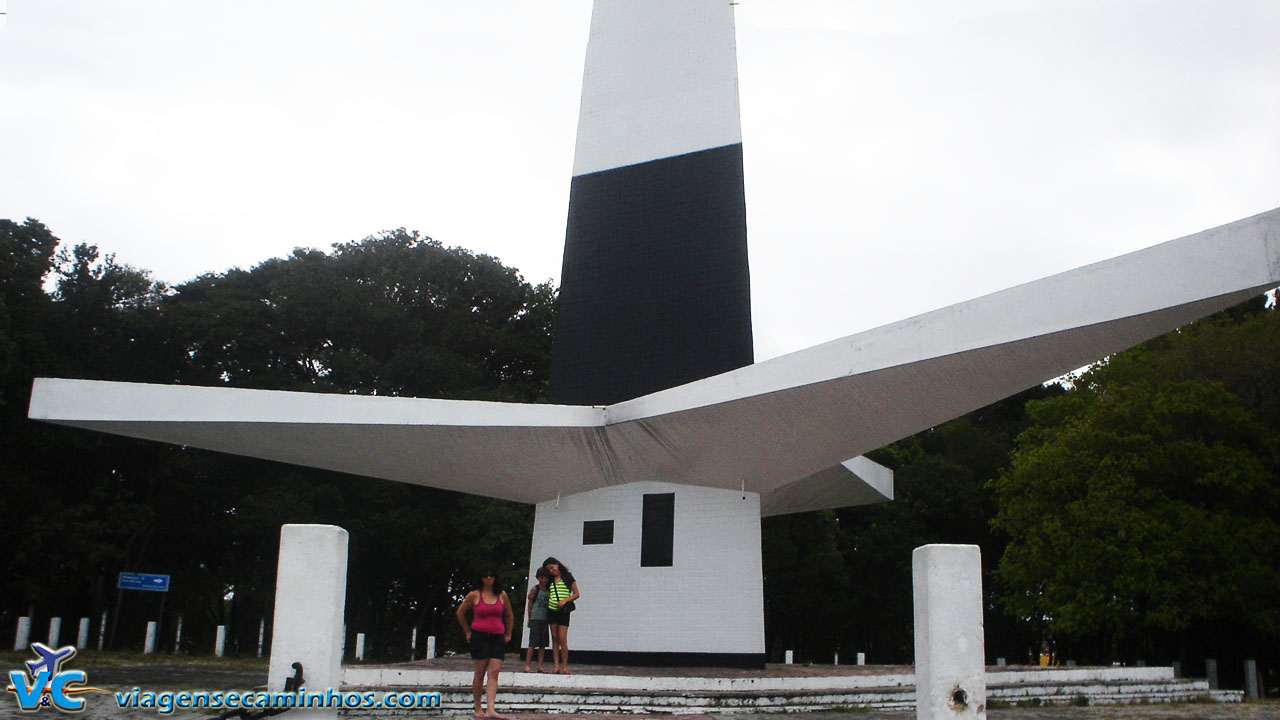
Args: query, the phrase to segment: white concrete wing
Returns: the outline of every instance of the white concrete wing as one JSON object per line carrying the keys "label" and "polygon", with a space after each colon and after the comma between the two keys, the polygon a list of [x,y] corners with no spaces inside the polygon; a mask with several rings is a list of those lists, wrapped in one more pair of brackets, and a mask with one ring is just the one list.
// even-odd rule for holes
{"label": "white concrete wing", "polygon": [[858,456],[798,481],[780,486],[760,498],[761,515],[765,517],[823,509],[866,505],[893,500],[894,494],[893,471],[862,456]]}
{"label": "white concrete wing", "polygon": [[841,462],[966,413],[1264,292],[1280,283],[1280,214],[1278,210],[1016,287],[740,369],[607,407],[613,477],[628,478],[646,474],[671,481],[732,487],[740,481],[763,496],[797,479],[816,484],[831,482],[824,472]]}
{"label": "white concrete wing", "polygon": [[447,401],[41,379],[35,383],[29,417],[80,427],[532,503],[600,487],[654,480],[759,493],[764,515],[885,499],[893,493],[885,473],[855,456],[975,409],[1280,285],[1280,209],[1244,220],[710,378],[604,408]]}
{"label": "white concrete wing", "polygon": [[600,487],[596,446],[605,418],[603,408],[402,398],[40,378],[34,384],[28,417],[104,432],[530,503]]}

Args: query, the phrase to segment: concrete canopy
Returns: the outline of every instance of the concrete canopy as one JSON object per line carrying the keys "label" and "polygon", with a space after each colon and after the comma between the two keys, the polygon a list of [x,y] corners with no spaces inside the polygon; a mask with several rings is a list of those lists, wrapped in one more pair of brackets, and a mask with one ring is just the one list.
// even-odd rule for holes
{"label": "concrete canopy", "polygon": [[652,480],[760,493],[762,514],[771,515],[879,501],[892,496],[887,472],[858,455],[1000,399],[1256,295],[1280,283],[1280,214],[1277,210],[692,383],[604,407],[510,404],[49,379],[35,381],[29,415],[36,420],[531,503],[612,485]]}

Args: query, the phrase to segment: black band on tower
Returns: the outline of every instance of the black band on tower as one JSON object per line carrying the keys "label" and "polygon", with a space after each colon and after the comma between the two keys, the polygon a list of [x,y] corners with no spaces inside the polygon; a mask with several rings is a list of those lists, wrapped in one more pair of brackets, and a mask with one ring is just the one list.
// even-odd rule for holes
{"label": "black band on tower", "polygon": [[578,176],[572,182],[549,400],[562,404],[601,405],[622,401],[751,364],[753,359],[742,146],[735,144]]}

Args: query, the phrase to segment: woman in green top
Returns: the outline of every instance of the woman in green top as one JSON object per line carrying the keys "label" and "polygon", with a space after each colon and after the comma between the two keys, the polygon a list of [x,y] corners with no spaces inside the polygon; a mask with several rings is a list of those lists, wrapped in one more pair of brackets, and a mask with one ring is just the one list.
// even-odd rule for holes
{"label": "woman in green top", "polygon": [[553,673],[569,674],[567,635],[572,607],[568,605],[580,597],[576,581],[570,570],[554,557],[548,557],[542,565],[551,575],[551,580],[548,584],[548,622],[552,643]]}

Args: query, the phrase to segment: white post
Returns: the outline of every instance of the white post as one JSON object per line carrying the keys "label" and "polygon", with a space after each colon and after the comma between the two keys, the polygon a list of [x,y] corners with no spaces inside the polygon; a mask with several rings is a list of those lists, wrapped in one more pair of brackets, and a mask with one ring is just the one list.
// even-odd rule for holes
{"label": "white post", "polygon": [[[302,664],[307,692],[314,693],[340,689],[348,551],[348,532],[336,526],[288,524],[281,527],[279,555],[269,668],[268,690],[283,691],[286,678],[293,677],[292,663]],[[337,718],[337,708],[296,710],[298,718]]]}
{"label": "white post", "polygon": [[866,657],[865,652],[858,652],[856,658],[856,664],[861,666],[866,664]]}
{"label": "white post", "polygon": [[436,655],[435,651],[436,645],[436,638],[434,635],[428,636],[426,653],[425,657],[428,659],[434,658]]}
{"label": "white post", "polygon": [[157,623],[154,621],[149,621],[146,626],[146,633],[144,647],[144,654],[152,654],[155,652],[157,629]]}
{"label": "white post", "polygon": [[225,651],[226,633],[226,625],[218,625],[216,630],[215,645],[215,656],[220,658],[224,656]]}
{"label": "white post", "polygon": [[90,618],[80,618],[79,621],[76,645],[77,650],[82,650],[87,648],[90,629]]}
{"label": "white post", "polygon": [[265,627],[265,618],[261,618],[260,621],[257,650],[257,656],[262,658],[263,651]]}
{"label": "white post", "polygon": [[356,640],[355,659],[358,661],[364,661],[365,639],[365,633],[358,633],[356,636]]}
{"label": "white post", "polygon": [[416,660],[416,651],[417,631],[417,627],[413,627],[411,635],[411,661]]}
{"label": "white post", "polygon": [[59,647],[59,643],[61,631],[61,617],[54,617],[50,619],[48,638],[48,647],[56,649]]}
{"label": "white post", "polygon": [[1246,700],[1256,700],[1260,699],[1261,695],[1259,691],[1259,680],[1256,661],[1251,659],[1244,660],[1244,674],[1245,696]]}
{"label": "white post", "polygon": [[917,695],[917,720],[935,720],[986,719],[986,701],[980,548],[973,545],[937,545],[917,547],[912,554],[914,602],[915,664]]}
{"label": "white post", "polygon": [[101,652],[104,648],[106,630],[107,618],[107,611],[103,610],[100,622],[100,628],[98,642],[98,651]]}
{"label": "white post", "polygon": [[833,661],[833,665],[839,665],[839,654],[837,650],[834,654]]}
{"label": "white post", "polygon": [[14,646],[14,652],[22,652],[29,649],[30,645],[31,617],[28,616],[18,617]]}
{"label": "white post", "polygon": [[183,615],[179,614],[177,618],[175,637],[174,652],[175,655],[179,654],[180,650],[182,634]]}
{"label": "white post", "polygon": [[785,653],[785,664],[793,664],[793,651],[788,649]]}

